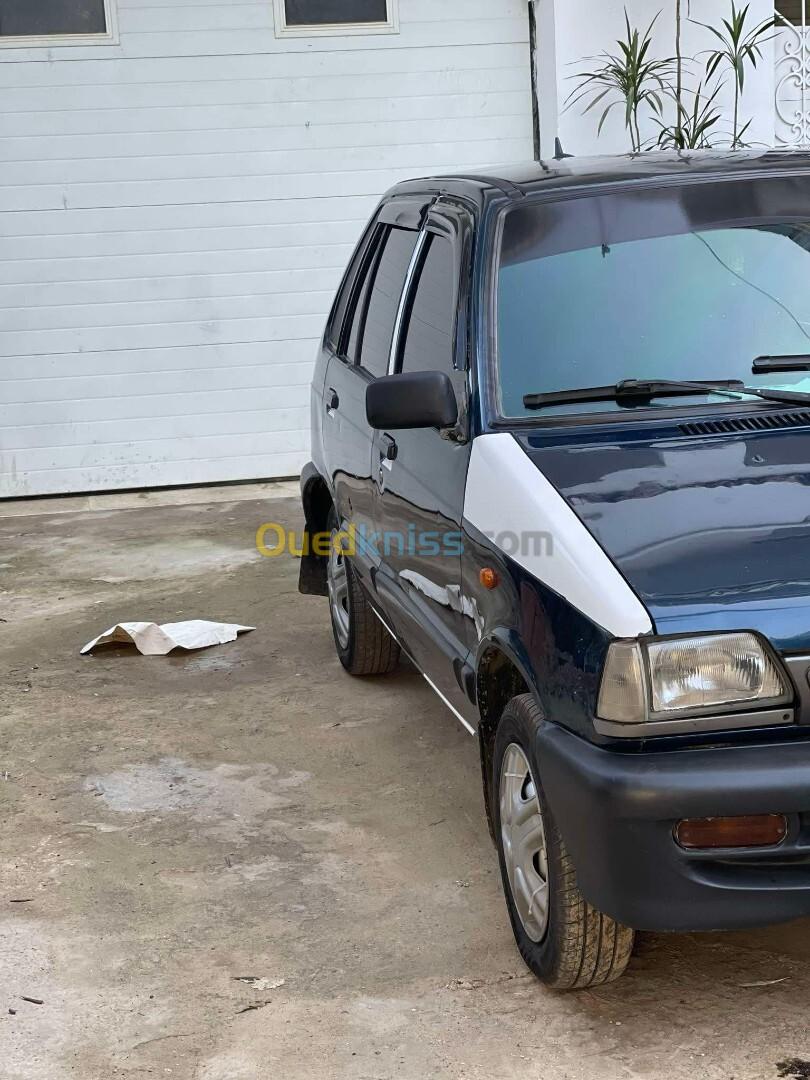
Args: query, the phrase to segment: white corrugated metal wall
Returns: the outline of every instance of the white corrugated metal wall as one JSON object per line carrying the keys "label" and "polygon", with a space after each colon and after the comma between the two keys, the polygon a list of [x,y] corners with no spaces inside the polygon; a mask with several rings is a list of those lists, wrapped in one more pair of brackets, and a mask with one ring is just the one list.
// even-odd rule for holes
{"label": "white corrugated metal wall", "polygon": [[0,496],[83,491],[293,475],[307,457],[309,383],[317,339],[342,268],[379,192],[409,174],[529,160],[533,153],[526,0],[399,0],[400,34],[338,37],[275,37],[272,0],[117,0],[120,45],[0,50]]}

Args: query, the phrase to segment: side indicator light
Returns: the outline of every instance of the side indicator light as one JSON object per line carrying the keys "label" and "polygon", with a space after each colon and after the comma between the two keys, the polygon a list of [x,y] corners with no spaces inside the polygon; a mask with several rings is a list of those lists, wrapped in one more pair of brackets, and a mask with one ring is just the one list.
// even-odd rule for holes
{"label": "side indicator light", "polygon": [[677,823],[674,832],[676,841],[683,848],[689,850],[774,846],[780,844],[787,835],[787,819],[782,813],[744,816],[684,819]]}
{"label": "side indicator light", "polygon": [[494,569],[487,567],[480,569],[479,575],[479,579],[482,585],[487,589],[495,589],[499,584],[500,580],[498,574]]}

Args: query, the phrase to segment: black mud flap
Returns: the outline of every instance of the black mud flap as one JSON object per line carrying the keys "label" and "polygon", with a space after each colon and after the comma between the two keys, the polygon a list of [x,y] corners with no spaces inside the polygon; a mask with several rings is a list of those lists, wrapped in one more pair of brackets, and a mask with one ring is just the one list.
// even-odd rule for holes
{"label": "black mud flap", "polygon": [[301,557],[300,562],[298,590],[301,594],[327,596],[328,592],[327,583],[327,561],[326,557],[307,554]]}
{"label": "black mud flap", "polygon": [[309,461],[302,471],[301,482],[302,503],[306,525],[302,542],[302,553],[299,572],[299,590],[300,594],[327,596],[327,560],[325,556],[312,553],[312,533],[317,534],[326,529],[331,500],[324,481],[313,463]]}

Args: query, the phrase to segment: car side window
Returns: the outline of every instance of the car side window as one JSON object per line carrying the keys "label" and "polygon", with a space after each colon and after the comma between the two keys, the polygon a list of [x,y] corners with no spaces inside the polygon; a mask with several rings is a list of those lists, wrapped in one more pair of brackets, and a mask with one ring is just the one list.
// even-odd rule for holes
{"label": "car side window", "polygon": [[451,373],[454,367],[454,351],[457,303],[457,274],[452,244],[445,237],[428,233],[413,289],[410,311],[406,315],[404,331],[404,347],[400,346],[401,361],[397,369],[406,372],[437,370]]}
{"label": "car side window", "polygon": [[352,306],[348,326],[344,331],[344,355],[353,364],[359,363],[359,351],[362,339],[369,292],[373,282],[381,246],[384,242],[387,231],[387,226],[379,226],[367,252],[354,285],[351,301]]}
{"label": "car side window", "polygon": [[338,353],[343,329],[350,303],[355,292],[355,284],[364,272],[364,266],[368,265],[368,252],[374,245],[374,234],[379,230],[380,226],[372,223],[366,231],[356,247],[342,280],[331,309],[325,335],[325,343]]}
{"label": "car side window", "polygon": [[387,374],[395,320],[409,264],[417,241],[418,233],[389,225],[382,250],[364,287],[368,300],[362,295],[357,306],[348,351],[348,356],[375,377]]}

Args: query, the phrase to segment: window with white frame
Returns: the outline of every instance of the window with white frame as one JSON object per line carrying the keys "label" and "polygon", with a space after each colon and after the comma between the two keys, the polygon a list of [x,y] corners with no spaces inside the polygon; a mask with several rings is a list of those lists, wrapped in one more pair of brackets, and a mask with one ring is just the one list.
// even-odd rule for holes
{"label": "window with white frame", "polygon": [[110,43],[116,39],[115,15],[112,0],[0,0],[0,45],[18,47],[40,45]]}
{"label": "window with white frame", "polygon": [[275,28],[278,35],[389,33],[398,32],[397,0],[274,0]]}

